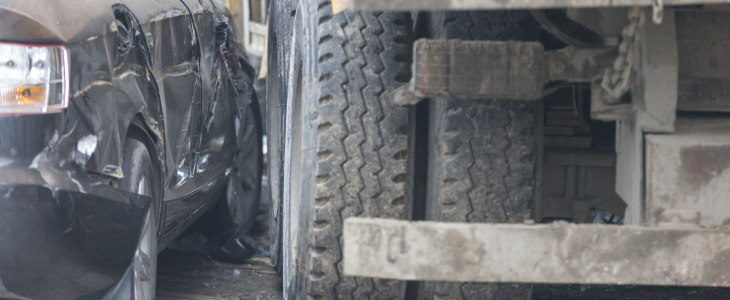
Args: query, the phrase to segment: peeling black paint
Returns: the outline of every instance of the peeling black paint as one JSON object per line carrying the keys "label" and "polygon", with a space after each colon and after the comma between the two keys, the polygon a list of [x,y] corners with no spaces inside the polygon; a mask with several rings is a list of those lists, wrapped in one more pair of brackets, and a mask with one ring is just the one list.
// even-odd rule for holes
{"label": "peeling black paint", "polygon": [[[129,264],[139,233],[150,199],[120,191],[113,184],[124,175],[121,170],[123,145],[131,126],[141,127],[150,139],[153,159],[159,162],[163,194],[159,196],[161,210],[159,246],[163,248],[204,212],[213,206],[223,188],[237,148],[236,139],[241,109],[250,101],[252,79],[255,75],[226,10],[212,1],[164,0],[96,0],[90,1],[0,0],[0,41],[45,44],[61,44],[68,48],[70,61],[70,99],[68,108],[58,113],[41,115],[0,116],[0,278],[10,292],[37,299],[74,299],[85,295],[90,299],[102,298],[110,289],[115,294],[130,282]],[[57,275],[64,269],[85,278]],[[34,258],[46,264],[33,264]],[[114,299],[127,297],[119,293]]]}

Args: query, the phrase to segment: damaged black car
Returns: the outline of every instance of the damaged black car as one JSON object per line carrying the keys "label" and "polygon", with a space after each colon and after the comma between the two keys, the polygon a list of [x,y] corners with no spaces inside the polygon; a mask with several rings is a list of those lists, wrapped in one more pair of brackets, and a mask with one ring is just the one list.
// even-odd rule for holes
{"label": "damaged black car", "polygon": [[213,0],[85,0],[63,1],[41,0],[0,0],[0,299],[154,299],[155,288],[156,255],[203,215],[209,240],[215,245],[214,257],[235,262],[251,255],[245,240],[255,218],[261,191],[262,161],[262,128],[258,103],[251,84],[255,74],[223,3]]}

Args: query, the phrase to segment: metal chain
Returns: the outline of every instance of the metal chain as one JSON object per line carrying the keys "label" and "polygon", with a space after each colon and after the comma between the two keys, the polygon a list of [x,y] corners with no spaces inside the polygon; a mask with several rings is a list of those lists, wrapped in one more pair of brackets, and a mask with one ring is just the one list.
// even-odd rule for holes
{"label": "metal chain", "polygon": [[639,42],[639,35],[638,30],[644,24],[645,18],[643,13],[640,8],[635,6],[629,12],[628,16],[630,23],[622,32],[622,40],[619,45],[619,54],[612,67],[609,67],[605,72],[603,80],[601,85],[610,97],[606,100],[611,103],[617,103],[622,96],[630,89],[632,70],[636,52],[636,46]]}
{"label": "metal chain", "polygon": [[652,3],[652,8],[653,12],[652,16],[654,24],[660,24],[662,23],[663,15],[663,9],[664,7],[663,0],[653,0]]}

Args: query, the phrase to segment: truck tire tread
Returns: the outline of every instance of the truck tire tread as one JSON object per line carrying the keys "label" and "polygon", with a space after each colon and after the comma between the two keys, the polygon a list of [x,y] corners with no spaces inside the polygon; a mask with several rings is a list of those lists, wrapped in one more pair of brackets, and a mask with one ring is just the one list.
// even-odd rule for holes
{"label": "truck tire tread", "polygon": [[[430,142],[429,190],[427,198],[427,219],[446,222],[521,223],[532,216],[532,203],[535,183],[536,141],[534,134],[535,126],[535,111],[531,102],[510,100],[471,100],[434,98],[430,100]],[[528,11],[471,11],[467,12],[442,12],[433,19],[444,26],[437,31],[443,38],[469,40],[531,40],[537,38],[527,29],[531,20]],[[464,300],[531,299],[531,285],[506,283],[478,283],[426,282],[421,285],[419,300]]]}
{"label": "truck tire tread", "polygon": [[412,31],[409,13],[343,12],[333,16],[330,1],[319,1],[317,34],[320,93],[318,112],[319,117],[316,182],[315,211],[312,224],[313,232],[309,241],[311,265],[308,281],[310,299],[397,299],[403,292],[405,283],[392,280],[348,277],[342,275],[342,221],[350,216],[408,219],[411,211],[412,157],[413,118],[406,107],[396,107],[389,98],[390,92],[410,79]]}

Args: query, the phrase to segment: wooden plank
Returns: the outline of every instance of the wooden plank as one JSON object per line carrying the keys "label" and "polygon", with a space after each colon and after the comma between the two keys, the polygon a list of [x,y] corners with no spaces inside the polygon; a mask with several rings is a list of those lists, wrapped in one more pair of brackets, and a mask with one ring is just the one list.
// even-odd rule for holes
{"label": "wooden plank", "polygon": [[631,226],[558,223],[534,225],[509,224],[417,222],[369,218],[350,218],[345,221],[343,233],[344,245],[344,274],[348,276],[374,277],[404,280],[451,281],[468,282],[525,282],[548,283],[625,284],[708,286],[730,286],[730,231],[695,227],[643,227]]}
{"label": "wooden plank", "polygon": [[348,9],[349,2],[346,0],[332,0],[331,3],[333,14],[336,14],[347,9]]}
{"label": "wooden plank", "polygon": [[[349,0],[349,8],[356,10],[376,11],[399,10],[403,11],[420,10],[464,10],[509,9],[527,9],[550,8],[585,7],[614,7],[639,6],[652,6],[652,0]],[[679,5],[707,4],[730,3],[730,0],[663,0],[664,6]]]}

